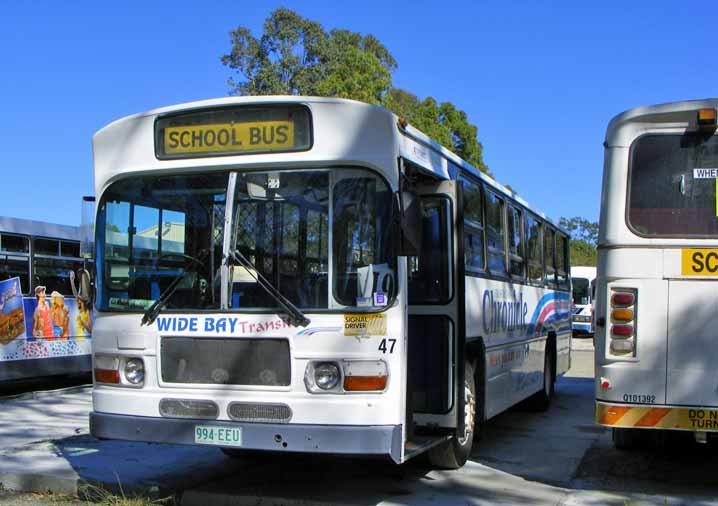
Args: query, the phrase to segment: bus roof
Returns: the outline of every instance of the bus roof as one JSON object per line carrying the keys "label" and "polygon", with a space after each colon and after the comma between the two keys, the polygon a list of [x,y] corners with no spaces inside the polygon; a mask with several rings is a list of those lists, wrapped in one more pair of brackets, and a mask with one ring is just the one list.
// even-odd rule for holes
{"label": "bus roof", "polygon": [[76,226],[72,226],[45,222],[18,218],[0,216],[0,232],[25,235],[63,239],[70,240],[80,240],[80,228]]}
{"label": "bus roof", "polygon": [[718,99],[714,98],[705,99],[674,102],[648,106],[643,106],[631,109],[617,115],[611,119],[607,128],[605,143],[608,146],[622,145],[619,135],[620,129],[628,124],[639,123],[683,124],[678,126],[688,127],[696,124],[695,110],[706,108],[718,109]]}
{"label": "bus roof", "polygon": [[[154,156],[154,118],[166,114],[234,105],[253,104],[303,104],[311,108],[314,115],[317,109],[326,109],[327,113],[335,113],[339,106],[352,117],[372,117],[371,124],[392,129],[396,134],[394,141],[389,135],[381,141],[399,149],[402,156],[442,179],[455,179],[459,169],[482,181],[506,197],[518,203],[565,233],[558,224],[510,190],[473,166],[411,125],[401,129],[398,116],[383,107],[348,99],[321,97],[295,96],[242,96],[203,100],[162,107],[118,119],[99,130],[93,137],[96,194],[100,195],[105,186],[121,172],[120,166],[128,171],[148,170],[148,166],[140,167],[143,162],[157,167],[178,168],[187,167],[187,160],[157,160]],[[196,167],[217,167],[221,165],[236,165],[238,156],[220,156],[192,160]],[[278,156],[277,154],[241,155],[243,161],[249,165]],[[305,153],[282,153],[294,162],[305,162],[317,159],[315,154]],[[129,158],[112,139],[122,138],[124,143],[133,145],[133,154]],[[355,153],[337,152],[353,161],[363,159],[360,150]],[[376,144],[367,143],[363,155]]]}
{"label": "bus roof", "polygon": [[591,266],[571,266],[570,271],[570,275],[572,278],[577,277],[585,278],[591,280],[596,278],[597,267]]}

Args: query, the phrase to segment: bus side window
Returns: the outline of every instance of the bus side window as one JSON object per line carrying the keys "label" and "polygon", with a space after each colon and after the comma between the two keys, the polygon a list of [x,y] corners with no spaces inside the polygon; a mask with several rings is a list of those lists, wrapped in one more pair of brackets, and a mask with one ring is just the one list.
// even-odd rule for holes
{"label": "bus side window", "polygon": [[451,259],[449,230],[450,206],[448,199],[441,197],[429,197],[422,198],[422,238],[419,256],[408,257],[409,273],[409,304],[422,304],[447,303],[451,297],[450,286]]}
{"label": "bus side window", "polygon": [[544,279],[543,254],[542,249],[542,223],[532,215],[528,214],[526,221],[526,226],[528,254],[528,277],[533,284],[543,285]]}
{"label": "bus side window", "polygon": [[507,272],[506,265],[505,237],[504,222],[504,201],[498,196],[490,191],[486,191],[486,216],[487,220],[486,232],[488,251],[488,268],[493,273],[505,276]]}
{"label": "bus side window", "polygon": [[[65,296],[72,294],[69,277],[69,271],[75,272],[81,268],[83,264],[81,257],[60,256],[60,241],[55,239],[49,239],[35,238],[33,242],[33,275],[34,281],[33,286],[45,286],[48,297],[54,290]],[[69,246],[67,252],[79,251],[79,241],[65,241]]]}
{"label": "bus side window", "polygon": [[462,177],[461,181],[464,189],[464,231],[465,265],[468,271],[481,271],[485,270],[484,232],[484,223],[482,199],[482,187]]}
{"label": "bus side window", "polygon": [[546,226],[544,233],[544,257],[545,277],[546,283],[550,286],[555,287],[557,282],[556,278],[555,245],[555,231],[547,227]]}
{"label": "bus side window", "polygon": [[29,238],[24,236],[5,234],[0,234],[0,280],[8,279],[19,276],[22,294],[29,294],[30,290],[30,273],[29,250]]}
{"label": "bus side window", "polygon": [[512,277],[523,279],[525,276],[525,262],[524,258],[525,242],[522,227],[523,222],[521,210],[509,204],[507,215],[508,230],[507,231],[510,272]]}
{"label": "bus side window", "polygon": [[558,284],[561,289],[569,289],[568,265],[569,249],[569,242],[567,237],[560,233],[557,237],[557,249],[556,253],[557,267]]}

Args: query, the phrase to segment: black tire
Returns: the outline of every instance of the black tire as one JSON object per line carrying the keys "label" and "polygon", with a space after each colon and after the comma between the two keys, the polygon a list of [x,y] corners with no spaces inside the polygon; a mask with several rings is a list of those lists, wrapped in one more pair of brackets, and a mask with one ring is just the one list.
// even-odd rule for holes
{"label": "black tire", "polygon": [[429,450],[428,457],[432,466],[444,469],[457,469],[463,466],[468,459],[472,449],[475,436],[475,431],[481,424],[476,424],[476,386],[474,372],[472,366],[467,362],[465,365],[464,382],[465,408],[465,435],[461,439],[454,436],[449,440]]}
{"label": "black tire", "polygon": [[545,354],[544,363],[543,384],[542,389],[527,399],[527,404],[530,409],[537,411],[546,411],[549,407],[554,394],[555,380],[555,356],[551,348],[552,347],[548,347]]}

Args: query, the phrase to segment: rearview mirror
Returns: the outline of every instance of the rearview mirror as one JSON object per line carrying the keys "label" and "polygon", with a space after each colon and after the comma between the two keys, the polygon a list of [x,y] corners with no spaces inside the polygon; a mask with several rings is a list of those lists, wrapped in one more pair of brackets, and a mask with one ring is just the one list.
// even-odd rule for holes
{"label": "rearview mirror", "polygon": [[397,256],[418,256],[421,244],[422,222],[422,206],[420,197],[416,193],[409,191],[396,192],[395,202],[397,231],[395,235],[398,243],[396,252]]}
{"label": "rearview mirror", "polygon": [[82,301],[88,307],[92,299],[92,281],[91,276],[88,270],[82,268],[77,271],[77,285],[76,282],[76,275],[74,271],[69,271],[71,289],[75,298]]}

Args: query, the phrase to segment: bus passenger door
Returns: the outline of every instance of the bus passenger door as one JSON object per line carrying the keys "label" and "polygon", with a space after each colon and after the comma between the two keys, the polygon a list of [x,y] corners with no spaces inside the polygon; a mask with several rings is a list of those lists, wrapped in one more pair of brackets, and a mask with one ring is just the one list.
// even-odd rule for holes
{"label": "bus passenger door", "polygon": [[422,232],[419,256],[407,257],[408,289],[408,330],[407,455],[411,453],[413,446],[437,444],[437,435],[447,437],[456,433],[463,434],[464,410],[463,380],[464,370],[463,348],[465,339],[463,249],[460,211],[460,186],[454,181],[445,181],[434,184],[418,186],[416,190],[422,202]]}

